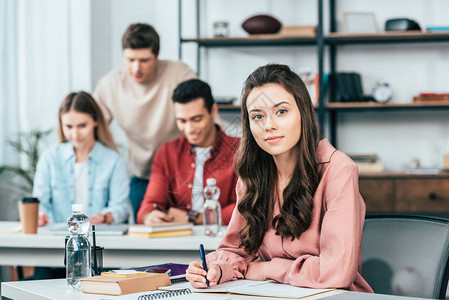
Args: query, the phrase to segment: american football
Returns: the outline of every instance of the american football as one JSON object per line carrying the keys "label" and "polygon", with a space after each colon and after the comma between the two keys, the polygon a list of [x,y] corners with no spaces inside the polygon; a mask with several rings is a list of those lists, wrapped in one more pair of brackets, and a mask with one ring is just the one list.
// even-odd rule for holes
{"label": "american football", "polygon": [[281,28],[281,23],[275,18],[271,16],[267,15],[257,15],[252,17],[251,17],[245,21],[242,25],[243,29],[250,34],[270,34],[277,33]]}

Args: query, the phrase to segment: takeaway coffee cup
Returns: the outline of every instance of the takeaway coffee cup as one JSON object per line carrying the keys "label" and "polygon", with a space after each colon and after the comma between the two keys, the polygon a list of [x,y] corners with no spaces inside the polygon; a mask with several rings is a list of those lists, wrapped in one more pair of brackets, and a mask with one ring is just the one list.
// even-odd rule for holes
{"label": "takeaway coffee cup", "polygon": [[22,198],[19,202],[19,211],[20,221],[22,225],[22,232],[26,234],[36,234],[37,232],[38,219],[39,199],[31,197]]}

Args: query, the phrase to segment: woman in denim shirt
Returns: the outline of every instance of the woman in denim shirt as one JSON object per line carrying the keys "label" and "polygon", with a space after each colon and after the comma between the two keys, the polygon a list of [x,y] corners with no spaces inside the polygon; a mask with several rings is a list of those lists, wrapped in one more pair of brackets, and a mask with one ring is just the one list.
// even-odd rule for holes
{"label": "woman in denim shirt", "polygon": [[84,204],[85,211],[89,216],[91,224],[110,223],[122,223],[127,220],[129,213],[129,179],[124,161],[117,152],[117,148],[99,107],[90,94],[83,92],[69,94],[62,103],[59,110],[59,136],[60,144],[44,152],[39,160],[34,180],[33,195],[40,200],[39,226],[43,226],[49,221],[56,223],[65,222],[72,212],[71,208],[74,203]]}

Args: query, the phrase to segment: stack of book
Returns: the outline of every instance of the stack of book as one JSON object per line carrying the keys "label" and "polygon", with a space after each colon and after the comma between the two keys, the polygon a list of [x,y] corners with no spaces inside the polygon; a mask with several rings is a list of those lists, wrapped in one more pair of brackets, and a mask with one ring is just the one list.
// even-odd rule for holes
{"label": "stack of book", "polygon": [[449,101],[449,93],[436,93],[429,92],[425,93],[421,93],[417,96],[413,97],[413,102],[426,102],[445,101]]}
{"label": "stack of book", "polygon": [[175,222],[173,223],[168,223],[149,225],[133,225],[129,226],[128,231],[128,235],[144,237],[149,237],[147,238],[156,237],[182,236],[188,235],[192,235],[193,227],[193,223],[181,222]]}
{"label": "stack of book", "polygon": [[84,293],[102,294],[111,295],[123,295],[140,292],[155,290],[162,286],[167,286],[171,284],[168,274],[162,274],[141,272],[129,270],[116,270],[118,271],[103,272],[101,276],[97,276],[80,279],[81,286]]}
{"label": "stack of book", "polygon": [[383,172],[384,168],[383,163],[379,162],[379,158],[377,154],[349,154],[350,158],[355,162],[358,167],[359,174],[360,173],[374,173]]}
{"label": "stack of book", "polygon": [[317,26],[313,25],[307,26],[303,26],[295,25],[293,26],[282,26],[281,30],[279,34],[282,37],[316,37],[316,30]]}

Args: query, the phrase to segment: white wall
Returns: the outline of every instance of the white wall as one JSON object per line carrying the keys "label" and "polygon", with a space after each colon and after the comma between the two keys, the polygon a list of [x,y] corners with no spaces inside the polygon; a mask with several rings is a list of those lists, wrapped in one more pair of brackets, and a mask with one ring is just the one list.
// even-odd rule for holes
{"label": "white wall", "polygon": [[[387,170],[400,172],[412,159],[419,158],[423,167],[441,166],[441,158],[449,139],[449,121],[448,112],[429,111],[425,112],[373,112],[345,113],[339,118],[338,137],[338,148],[349,153],[378,153]],[[340,71],[357,71],[361,73],[365,93],[369,93],[374,80],[387,80],[392,87],[394,95],[392,102],[404,103],[411,102],[413,96],[423,91],[448,92],[449,43],[433,43],[428,44],[376,45],[356,45],[339,47],[337,64]],[[142,0],[130,2],[125,0],[102,1],[100,6],[93,1],[92,16],[93,30],[95,34],[95,24],[101,24],[105,32],[93,41],[92,82],[94,87],[99,77],[110,69],[122,66],[120,38],[129,23],[141,21],[153,24],[161,35],[161,59],[177,59],[178,45],[177,0]],[[298,72],[306,68],[317,71],[316,47],[311,47],[223,48],[204,50],[201,77],[210,83],[216,96],[239,96],[242,84],[247,75],[257,67],[270,62],[288,63]],[[202,1],[202,36],[212,36],[213,21],[224,20],[229,21],[231,36],[244,36],[245,32],[241,28],[241,23],[250,16],[261,13],[269,13],[286,25],[312,25],[317,23],[317,1],[279,0],[216,0]],[[446,15],[449,10],[449,2],[442,0],[399,0],[393,1],[385,0],[373,1],[337,0],[337,18],[340,29],[344,12],[373,12],[379,27],[383,28],[386,18],[407,17],[416,20],[423,28],[434,25],[448,25]],[[193,0],[183,1],[183,37],[195,36]],[[195,70],[196,64],[195,45],[185,44],[183,48],[183,60]],[[222,114],[224,122],[237,123],[238,114]],[[100,51],[106,55],[98,57]],[[238,132],[234,125],[233,132]]]}

